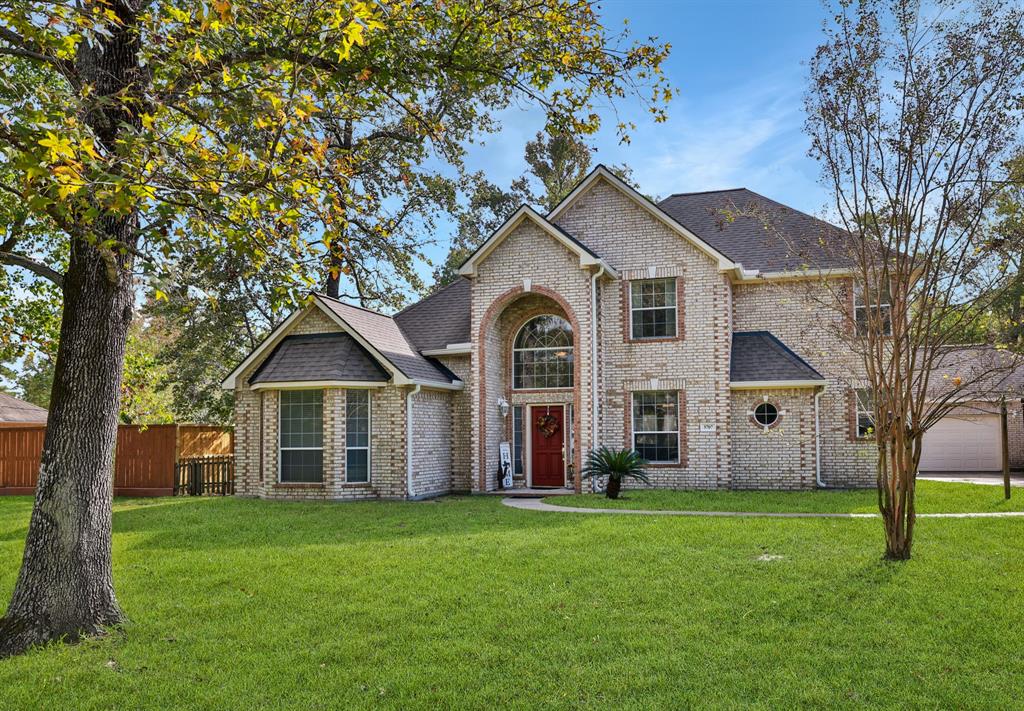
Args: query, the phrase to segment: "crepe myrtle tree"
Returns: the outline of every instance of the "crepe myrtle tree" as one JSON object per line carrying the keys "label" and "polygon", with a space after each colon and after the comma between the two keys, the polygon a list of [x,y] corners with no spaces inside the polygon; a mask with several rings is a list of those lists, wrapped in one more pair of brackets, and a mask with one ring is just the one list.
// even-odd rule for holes
{"label": "crepe myrtle tree", "polygon": [[831,319],[808,319],[807,328],[842,344],[850,357],[848,408],[862,413],[851,434],[876,447],[878,504],[885,532],[885,559],[906,560],[911,556],[915,518],[915,485],[924,433],[941,418],[970,402],[998,397],[1010,385],[1010,372],[1019,364],[995,331],[981,330],[985,343],[963,346],[963,339],[1018,280],[1008,256],[1019,251],[993,241],[990,226],[996,200],[1008,186],[1008,161],[1019,135],[1024,78],[1024,15],[1020,6],[998,0],[923,4],[907,0],[844,0],[833,6],[834,17],[810,64],[810,84],[805,100],[807,132],[831,200],[827,216],[839,228],[822,227],[817,240],[795,243],[781,216],[761,205],[733,205],[725,211],[727,220],[754,217],[763,223],[767,241],[779,240],[805,265],[809,278],[803,298],[806,308],[833,314]]}
{"label": "crepe myrtle tree", "polygon": [[[659,119],[669,93],[659,69],[668,47],[651,42],[636,44],[606,30],[589,4],[570,0],[426,3],[302,0],[286,3],[251,0],[86,0],[76,3],[3,0],[0,14],[0,189],[30,209],[21,230],[7,236],[0,248],[0,263],[57,285],[62,309],[47,432],[22,565],[0,632],[0,656],[16,654],[35,644],[96,634],[124,620],[111,575],[111,474],[125,346],[139,288],[149,288],[158,299],[164,268],[183,247],[247,254],[256,269],[284,243],[321,254],[321,264],[342,272],[366,251],[393,257],[387,223],[368,227],[360,243],[345,228],[385,195],[387,179],[373,195],[346,189],[356,161],[373,155],[372,131],[354,134],[352,147],[345,147],[345,123],[385,114],[398,142],[447,139],[451,130],[465,140],[494,127],[487,114],[517,102],[543,106],[551,130],[594,132],[601,123],[595,106],[637,94]],[[436,108],[448,89],[477,98],[478,116],[467,110],[454,122]]]}

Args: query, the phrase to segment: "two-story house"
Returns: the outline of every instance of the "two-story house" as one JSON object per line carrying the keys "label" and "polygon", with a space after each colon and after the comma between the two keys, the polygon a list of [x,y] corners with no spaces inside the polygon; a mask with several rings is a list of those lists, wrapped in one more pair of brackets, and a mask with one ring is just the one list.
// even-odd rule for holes
{"label": "two-story house", "polygon": [[[654,204],[600,166],[546,216],[524,206],[464,263],[459,280],[391,317],[318,295],[289,317],[223,382],[236,396],[236,481],[239,494],[283,498],[420,498],[451,492],[486,492],[499,488],[502,444],[507,443],[515,487],[585,487],[579,475],[586,451],[601,445],[635,449],[647,460],[655,487],[798,489],[875,484],[875,449],[863,438],[866,414],[857,396],[860,365],[839,336],[856,311],[851,278],[840,261],[830,262],[823,246],[835,227],[746,190],[678,194]],[[769,210],[786,240],[773,240],[761,220],[728,212],[746,204]],[[837,293],[850,295],[850,314],[822,306]]]}

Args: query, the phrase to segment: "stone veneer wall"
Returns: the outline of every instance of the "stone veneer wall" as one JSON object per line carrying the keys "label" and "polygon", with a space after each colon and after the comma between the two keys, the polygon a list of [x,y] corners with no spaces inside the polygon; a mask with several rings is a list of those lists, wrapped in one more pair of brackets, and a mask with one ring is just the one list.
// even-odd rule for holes
{"label": "stone veneer wall", "polygon": [[508,345],[497,322],[504,310],[520,299],[541,294],[568,308],[570,322],[575,321],[576,352],[584,356],[576,358],[575,381],[577,444],[575,470],[580,470],[580,452],[590,448],[590,378],[590,273],[580,268],[578,257],[532,222],[524,222],[509,234],[479,265],[477,278],[473,280],[471,324],[473,343],[473,361],[477,376],[472,382],[472,491],[493,490],[497,485],[498,444],[506,438],[511,416],[507,424],[498,412],[497,399],[506,393],[505,372]]}
{"label": "stone veneer wall", "polygon": [[855,438],[852,389],[863,385],[861,361],[843,341],[844,320],[837,308],[837,290],[849,289],[849,281],[835,280],[829,287],[814,279],[783,282],[768,282],[734,285],[733,315],[735,332],[768,330],[819,371],[828,382],[820,404],[822,478],[826,485],[838,487],[874,486],[876,482],[876,449],[870,441],[859,441]]}
{"label": "stone veneer wall", "polygon": [[[324,436],[324,479],[322,483],[306,484],[278,483],[278,412],[279,392],[275,390],[252,391],[246,382],[263,360],[252,363],[238,378],[235,393],[235,438],[236,490],[239,495],[280,499],[331,499],[402,498],[406,492],[405,430],[406,390],[392,385],[371,389],[371,475],[369,483],[345,483],[345,424],[344,420],[346,389],[324,388],[323,418]],[[343,330],[315,306],[310,306],[288,333],[293,335],[339,331]]]}
{"label": "stone veneer wall", "polygon": [[[802,489],[815,487],[814,391],[809,389],[772,389],[768,390],[733,390],[731,426],[733,450],[732,486],[737,489]],[[752,413],[755,407],[762,402],[770,402],[778,408],[780,415],[775,425],[767,429],[753,421]]]}
{"label": "stone veneer wall", "polygon": [[[600,340],[601,444],[630,447],[627,422],[632,392],[640,390],[677,390],[686,409],[679,414],[684,427],[680,465],[652,465],[652,482],[656,487],[697,488],[730,487],[731,460],[728,376],[730,357],[730,286],[716,262],[606,182],[600,182],[558,217],[557,224],[607,260],[621,275],[623,282],[604,282],[600,291]],[[629,340],[625,281],[650,278],[653,267],[655,277],[674,277],[682,281],[683,339],[651,342]],[[714,431],[702,431],[702,425]]]}
{"label": "stone veneer wall", "polygon": [[451,459],[451,491],[456,492],[469,492],[472,488],[472,473],[473,447],[471,419],[472,415],[472,384],[475,377],[469,354],[462,355],[437,357],[439,361],[463,381],[464,390],[450,392],[451,411],[450,415],[451,431],[450,437]]}
{"label": "stone veneer wall", "polygon": [[413,431],[412,435],[413,451],[413,480],[412,495],[416,498],[424,498],[449,493],[452,489],[452,409],[451,396],[448,392],[434,391],[421,391],[413,396]]}

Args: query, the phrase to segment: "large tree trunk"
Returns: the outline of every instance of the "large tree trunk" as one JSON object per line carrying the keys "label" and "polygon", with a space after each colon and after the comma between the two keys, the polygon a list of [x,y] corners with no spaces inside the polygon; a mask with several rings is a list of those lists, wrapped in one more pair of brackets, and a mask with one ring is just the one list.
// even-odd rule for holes
{"label": "large tree trunk", "polygon": [[914,453],[913,442],[907,441],[897,433],[888,447],[879,447],[879,503],[885,531],[886,547],[884,556],[886,560],[901,561],[910,559],[916,515],[915,499],[917,458]]}
{"label": "large tree trunk", "polygon": [[[106,215],[80,224],[71,241],[69,268],[64,278],[62,323],[38,483],[21,568],[10,605],[0,624],[0,658],[21,652],[29,647],[62,638],[72,640],[97,633],[124,620],[114,593],[111,561],[112,475],[125,348],[134,299],[131,270],[139,223],[138,214],[127,216]],[[122,24],[111,29],[111,34],[79,45],[76,65],[90,93],[82,115],[105,151],[114,154],[125,126],[139,127],[137,111],[148,77],[138,62],[137,10],[141,0],[124,0],[114,5]]]}
{"label": "large tree trunk", "polygon": [[133,297],[130,275],[119,265],[117,283],[112,283],[107,272],[111,265],[95,247],[79,241],[73,245],[71,263],[65,278],[64,307],[50,408],[35,499],[20,573],[6,617],[0,623],[0,658],[22,652],[28,647],[64,637],[74,640],[123,621],[114,592],[111,563],[111,523],[112,477],[122,372],[128,328],[131,320]]}

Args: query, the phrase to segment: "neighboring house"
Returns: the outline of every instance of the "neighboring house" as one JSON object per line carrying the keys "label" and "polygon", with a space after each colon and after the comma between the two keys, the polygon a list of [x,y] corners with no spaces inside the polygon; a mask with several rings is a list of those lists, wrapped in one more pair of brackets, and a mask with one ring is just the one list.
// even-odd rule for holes
{"label": "neighboring house", "polygon": [[[929,390],[932,398],[937,399],[947,394],[953,396],[958,405],[946,416],[931,426],[924,436],[919,470],[923,472],[975,472],[998,471],[1002,469],[1002,435],[1000,415],[1000,398],[1007,397],[1007,441],[1010,468],[1024,468],[1024,413],[1022,407],[1024,392],[1024,368],[1020,356],[985,345],[968,346],[951,346],[939,355],[931,376]],[[956,378],[961,378],[962,385],[956,386]]]}
{"label": "neighboring house", "polygon": [[45,424],[47,420],[47,410],[43,408],[4,393],[0,391],[0,427],[10,427],[33,426]]}
{"label": "neighboring house", "polygon": [[[499,487],[500,443],[509,442],[515,487],[584,487],[579,474],[586,452],[599,445],[633,448],[649,461],[652,484],[661,488],[791,488],[874,486],[876,449],[865,435],[856,389],[864,385],[858,361],[839,336],[853,328],[854,296],[849,272],[821,247],[837,229],[747,190],[679,194],[654,205],[600,166],[547,216],[523,207],[466,261],[456,282],[391,317],[314,294],[223,381],[236,397],[236,481],[239,494],[275,498],[419,498],[451,492],[489,492]],[[723,211],[750,205],[771,213],[791,244],[772,243],[759,218],[724,219]],[[836,288],[849,295],[851,315],[822,307]],[[827,282],[805,268],[808,261],[826,270]]]}

